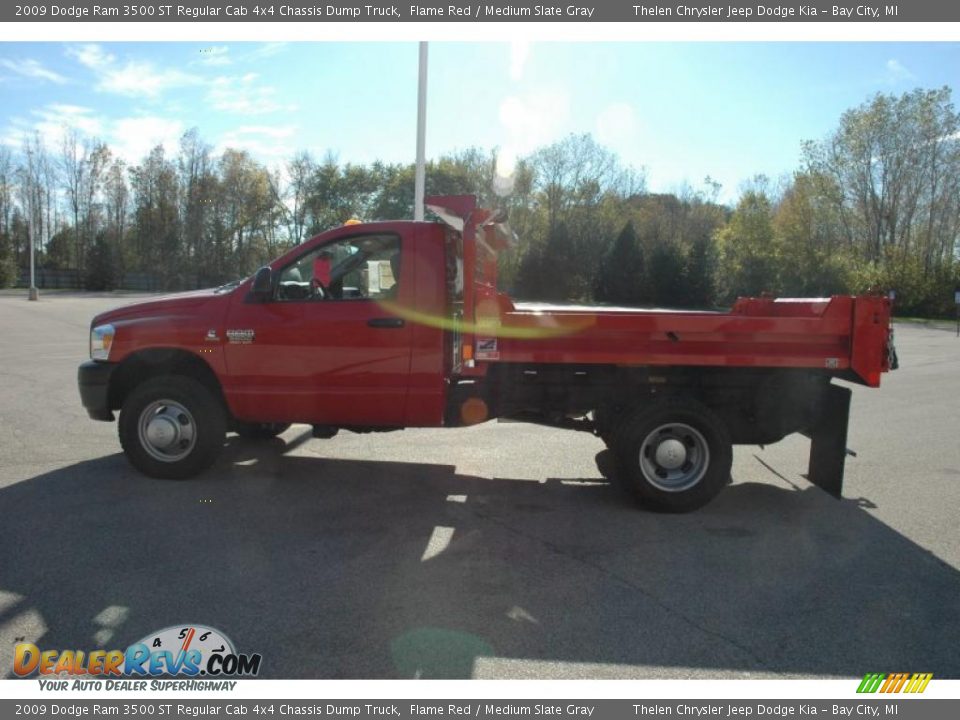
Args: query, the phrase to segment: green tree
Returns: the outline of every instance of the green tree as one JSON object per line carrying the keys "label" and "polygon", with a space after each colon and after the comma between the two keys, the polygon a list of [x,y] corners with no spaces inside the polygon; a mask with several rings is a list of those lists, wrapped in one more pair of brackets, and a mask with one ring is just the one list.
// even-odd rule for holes
{"label": "green tree", "polygon": [[140,165],[131,170],[131,182],[134,198],[134,244],[137,269],[148,273],[159,280],[162,289],[171,289],[185,286],[182,261],[179,204],[179,186],[176,167],[166,158],[162,144],[154,148]]}
{"label": "green tree", "polygon": [[[219,260],[212,237],[211,229],[218,187],[210,146],[201,139],[195,127],[183,135],[180,140],[180,150],[177,160],[180,226],[182,250],[187,273],[196,288],[222,280],[226,265],[220,265],[220,273],[210,271],[217,268]],[[111,183],[113,204],[121,222],[116,234],[122,238],[122,219],[123,185],[116,181]]]}
{"label": "green tree", "polygon": [[715,278],[717,262],[715,243],[709,233],[703,232],[694,238],[691,243],[685,259],[684,273],[685,281],[684,296],[682,301],[684,306],[703,309],[712,307],[715,302],[716,289],[715,284]]}
{"label": "green tree", "polygon": [[338,226],[352,218],[364,219],[369,217],[369,211],[383,178],[395,171],[379,162],[370,167],[348,164],[341,167],[333,155],[328,153],[322,164],[318,166],[310,183],[309,191],[305,201],[308,235],[312,235]]}
{"label": "green tree", "polygon": [[46,245],[44,256],[44,266],[49,269],[54,270],[64,270],[74,266],[74,262],[71,249],[73,233],[69,227],[62,230],[53,236]]}
{"label": "green tree", "polygon": [[10,287],[14,285],[17,279],[17,269],[13,254],[13,246],[10,236],[5,232],[0,231],[0,288]]}
{"label": "green tree", "polygon": [[843,240],[842,224],[836,207],[829,199],[836,189],[832,178],[797,172],[775,211],[773,226],[782,251],[781,266],[788,271],[781,273],[781,290],[791,296],[823,296],[849,291],[853,252]]}
{"label": "green tree", "polygon": [[74,265],[82,275],[85,268],[87,248],[93,240],[99,218],[96,200],[101,188],[105,172],[109,165],[110,151],[104,143],[94,138],[82,137],[79,131],[74,128],[67,131],[63,139],[60,162],[61,178],[73,219]]}
{"label": "green tree", "polygon": [[126,176],[126,166],[123,160],[116,158],[105,173],[104,186],[104,201],[105,231],[113,248],[114,267],[118,283],[122,283],[124,273],[128,264],[126,242],[127,238],[130,192]]}
{"label": "green tree", "polygon": [[247,274],[268,260],[272,253],[275,235],[274,231],[278,217],[276,197],[272,189],[269,173],[246,152],[227,148],[219,160],[219,211],[223,216],[223,226],[228,235],[232,261],[226,269],[225,277],[231,277]]}
{"label": "green tree", "polygon": [[308,151],[299,151],[285,165],[287,183],[284,189],[282,182],[277,181],[274,191],[281,215],[287,227],[289,241],[295,246],[307,239],[307,202],[310,181],[316,170],[316,163]]}
{"label": "green tree", "polygon": [[720,260],[720,283],[724,299],[731,300],[740,295],[758,295],[764,292],[778,292],[780,287],[780,246],[775,235],[773,225],[773,211],[770,201],[765,194],[748,189],[741,198],[729,222],[717,235],[721,253]]}
{"label": "green tree", "polygon": [[682,307],[689,304],[686,286],[685,269],[685,261],[682,249],[677,243],[663,240],[654,243],[649,262],[647,276],[652,296],[652,300],[656,305],[668,307]]}
{"label": "green tree", "polygon": [[562,223],[555,228],[544,245],[533,249],[525,255],[520,267],[517,282],[517,289],[523,298],[552,301],[575,301],[582,300],[581,289],[574,262],[575,256],[572,239],[566,225]]}
{"label": "green tree", "polygon": [[117,287],[116,259],[112,245],[103,232],[96,238],[88,254],[87,268],[84,277],[84,287],[89,290],[97,291],[112,290]]}
{"label": "green tree", "polygon": [[925,272],[954,261],[960,229],[960,115],[954,110],[949,86],[934,90],[917,89],[899,96],[878,94],[862,105],[847,111],[841,117],[838,129],[823,141],[805,143],[804,158],[807,171],[834,179],[836,191],[828,195],[839,213],[847,242],[865,260],[872,262],[900,262],[910,255],[918,257]]}
{"label": "green tree", "polygon": [[643,253],[640,247],[633,223],[628,221],[621,230],[601,261],[594,285],[594,297],[599,301],[618,304],[635,305],[642,304],[648,297],[645,285],[646,280]]}

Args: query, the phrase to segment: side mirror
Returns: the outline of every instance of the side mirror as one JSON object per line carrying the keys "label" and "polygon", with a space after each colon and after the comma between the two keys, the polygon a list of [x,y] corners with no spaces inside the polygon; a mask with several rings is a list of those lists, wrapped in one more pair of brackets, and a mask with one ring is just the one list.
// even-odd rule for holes
{"label": "side mirror", "polygon": [[251,289],[251,294],[262,302],[270,299],[273,291],[272,271],[269,266],[264,266],[259,269],[255,275]]}

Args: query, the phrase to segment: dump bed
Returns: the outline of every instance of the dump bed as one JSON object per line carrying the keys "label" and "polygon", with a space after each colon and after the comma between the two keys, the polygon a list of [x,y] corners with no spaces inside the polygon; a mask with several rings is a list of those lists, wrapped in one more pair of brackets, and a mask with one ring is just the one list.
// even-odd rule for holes
{"label": "dump bed", "polygon": [[497,253],[508,246],[513,235],[496,213],[476,207],[474,198],[467,196],[429,197],[428,206],[462,237],[463,304],[457,312],[457,345],[462,357],[455,359],[454,368],[465,375],[483,375],[492,363],[561,364],[601,364],[621,366],[669,366],[816,369],[873,387],[879,386],[881,373],[889,370],[893,356],[889,300],[882,296],[835,296],[828,298],[740,298],[729,312],[717,312],[516,303],[497,289]]}
{"label": "dump bed", "polygon": [[881,372],[890,369],[887,354],[890,308],[887,298],[837,296],[819,299],[742,299],[727,313],[519,304],[500,313],[499,328],[485,317],[483,325],[491,328],[490,336],[477,339],[477,359],[497,362],[742,367],[799,368],[823,369],[875,387],[879,385]]}

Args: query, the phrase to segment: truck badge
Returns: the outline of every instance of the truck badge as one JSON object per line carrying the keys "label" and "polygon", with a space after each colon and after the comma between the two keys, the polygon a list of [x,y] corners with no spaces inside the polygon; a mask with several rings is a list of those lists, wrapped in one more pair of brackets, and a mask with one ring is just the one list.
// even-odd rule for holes
{"label": "truck badge", "polygon": [[233,344],[251,344],[255,338],[255,331],[251,329],[228,329],[226,332],[226,336],[229,342]]}
{"label": "truck badge", "polygon": [[219,338],[217,334],[216,329],[210,328],[205,336],[205,340],[209,342],[218,342]]}

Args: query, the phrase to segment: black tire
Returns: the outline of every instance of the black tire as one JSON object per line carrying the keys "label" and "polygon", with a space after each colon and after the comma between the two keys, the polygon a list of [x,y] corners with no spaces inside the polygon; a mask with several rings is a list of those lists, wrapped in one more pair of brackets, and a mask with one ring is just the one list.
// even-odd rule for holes
{"label": "black tire", "polygon": [[724,425],[713,412],[698,402],[683,398],[671,398],[658,401],[624,416],[611,440],[612,449],[616,457],[619,474],[640,503],[655,510],[667,512],[688,512],[702,507],[715,497],[729,481],[732,462],[732,444]]}
{"label": "black tire", "polygon": [[612,448],[617,428],[623,419],[625,411],[623,407],[619,406],[607,406],[593,410],[591,414],[594,425],[595,434],[601,439],[608,448]]}
{"label": "black tire", "polygon": [[276,437],[284,432],[290,427],[290,423],[257,423],[237,421],[232,428],[237,434],[237,435],[246,440],[264,440]]}
{"label": "black tire", "polygon": [[226,431],[226,413],[218,398],[200,382],[190,377],[175,375],[168,375],[153,378],[136,387],[127,397],[123,404],[118,425],[119,438],[125,454],[133,466],[150,477],[165,479],[181,480],[194,477],[212,464],[223,448]]}

